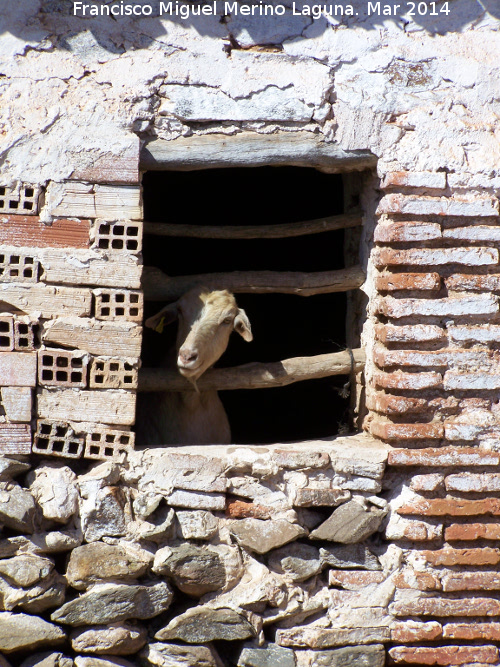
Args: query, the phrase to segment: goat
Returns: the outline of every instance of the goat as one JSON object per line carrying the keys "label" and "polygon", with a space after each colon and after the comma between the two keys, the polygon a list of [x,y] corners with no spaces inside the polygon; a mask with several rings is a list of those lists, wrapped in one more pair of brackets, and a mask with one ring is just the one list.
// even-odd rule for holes
{"label": "goat", "polygon": [[195,383],[222,355],[227,347],[231,332],[235,329],[248,343],[253,339],[250,323],[245,312],[237,306],[235,298],[228,290],[212,291],[203,287],[197,287],[184,294],[178,301],[167,306],[145,322],[145,326],[158,330],[177,319],[176,361],[172,350],[161,365],[167,368],[177,367],[180,374],[194,384],[194,390],[182,392],[157,392],[142,396],[138,411],[138,444],[143,445],[200,444],[229,444],[231,440],[230,428],[226,412],[216,390],[199,391]]}

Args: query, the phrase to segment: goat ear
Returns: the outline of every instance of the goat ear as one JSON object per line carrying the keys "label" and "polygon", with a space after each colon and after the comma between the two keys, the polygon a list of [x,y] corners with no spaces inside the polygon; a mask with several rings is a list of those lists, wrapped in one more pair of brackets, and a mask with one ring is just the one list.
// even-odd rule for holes
{"label": "goat ear", "polygon": [[163,333],[163,327],[175,321],[178,317],[177,302],[175,302],[166,306],[155,315],[149,318],[145,322],[145,326],[154,330],[159,333]]}
{"label": "goat ear", "polygon": [[250,323],[248,317],[243,309],[239,309],[234,321],[234,329],[243,337],[245,341],[249,342],[253,340],[253,336]]}

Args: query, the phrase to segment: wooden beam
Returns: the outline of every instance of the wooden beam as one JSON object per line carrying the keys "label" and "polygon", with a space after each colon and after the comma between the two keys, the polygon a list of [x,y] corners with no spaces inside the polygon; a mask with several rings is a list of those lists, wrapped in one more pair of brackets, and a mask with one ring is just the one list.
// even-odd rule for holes
{"label": "wooden beam", "polygon": [[169,277],[156,267],[144,267],[143,278],[143,288],[146,301],[174,301],[196,285],[203,285],[210,289],[227,289],[235,293],[272,293],[293,294],[303,296],[310,296],[316,294],[348,291],[359,287],[363,284],[365,276],[360,266],[356,266],[346,269],[332,271],[307,273],[301,272],[245,271],[201,274],[186,276]]}
{"label": "wooden beam", "polygon": [[140,162],[140,170],[176,170],[185,171],[228,167],[291,166],[316,167],[331,174],[351,170],[357,171],[375,167],[378,158],[367,150],[346,151],[336,144],[324,141],[317,135],[307,132],[281,132],[273,134],[260,134],[252,132],[242,132],[232,136],[215,134],[179,138],[172,141],[157,139],[146,144],[141,151]]}
{"label": "wooden beam", "polygon": [[[351,357],[348,351],[307,357],[292,358],[277,362],[263,363],[255,362],[236,367],[209,370],[196,382],[200,391],[214,389],[221,390],[252,389],[280,387],[296,382],[336,375],[345,375],[363,370],[365,362],[365,353],[362,348],[353,350],[354,364],[352,369]],[[194,391],[194,386],[175,370],[143,368],[139,370],[139,392],[172,391],[177,392]]]}
{"label": "wooden beam", "polygon": [[361,215],[349,215],[345,214],[325,217],[312,220],[286,224],[282,224],[246,226],[213,226],[182,224],[158,223],[144,222],[144,233],[152,235],[174,237],[185,237],[209,239],[269,239],[294,237],[360,226],[362,222]]}

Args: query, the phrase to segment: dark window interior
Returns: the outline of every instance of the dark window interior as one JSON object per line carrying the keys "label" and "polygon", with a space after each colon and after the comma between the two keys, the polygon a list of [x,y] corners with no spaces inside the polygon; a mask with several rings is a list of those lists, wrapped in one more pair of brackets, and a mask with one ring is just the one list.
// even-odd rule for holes
{"label": "dark window interior", "polygon": [[[284,167],[264,167],[203,170],[187,172],[147,172],[143,179],[145,221],[207,225],[261,225],[301,221],[343,213],[342,176],[325,174],[310,168]],[[251,322],[255,341],[247,344],[235,333],[218,366],[234,366],[254,361],[276,361],[295,356],[307,356],[345,350],[346,293],[334,293],[307,297],[277,294],[264,295],[236,294],[238,305],[244,308]],[[268,240],[207,240],[145,236],[143,253],[145,265],[159,267],[170,276],[239,270],[323,271],[344,268],[344,231],[340,230],[300,237]],[[349,400],[340,397],[339,390],[349,379],[345,376],[335,376],[322,379],[300,382],[281,388],[229,391],[219,393],[230,419],[233,442],[246,444],[293,441],[334,435],[349,425]],[[162,335],[145,329],[142,358],[144,367],[155,367],[161,350],[175,342],[175,325]],[[146,318],[158,311],[164,303],[146,303]]]}

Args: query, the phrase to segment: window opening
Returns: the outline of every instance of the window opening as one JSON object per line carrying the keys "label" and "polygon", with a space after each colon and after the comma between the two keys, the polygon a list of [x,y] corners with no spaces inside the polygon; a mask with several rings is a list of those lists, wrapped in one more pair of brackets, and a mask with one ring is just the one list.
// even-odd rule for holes
{"label": "window opening", "polygon": [[[287,224],[344,214],[343,175],[323,173],[311,168],[291,167],[259,167],[215,169],[185,172],[165,171],[147,172],[143,178],[144,217],[147,222],[209,226],[234,226]],[[237,271],[275,271],[314,272],[339,270],[357,263],[357,259],[346,261],[344,255],[344,229],[300,236],[274,239],[263,238],[236,240],[148,235],[146,226],[143,248],[144,267],[157,267],[170,277]],[[251,322],[254,338],[250,345],[233,333],[228,347],[216,367],[232,367],[255,361],[265,362],[337,352],[346,349],[346,324],[347,302],[346,291],[305,296],[278,293],[266,294],[235,293],[238,305],[245,310]],[[219,391],[229,419],[233,442],[245,444],[289,441],[326,437],[351,430],[349,398],[341,391],[349,377],[343,375],[299,382],[280,388]],[[166,348],[174,345],[176,328],[173,324],[160,335],[148,329],[144,330],[142,367],[155,367]],[[155,314],[166,302],[148,301],[146,294],[145,319]]]}

